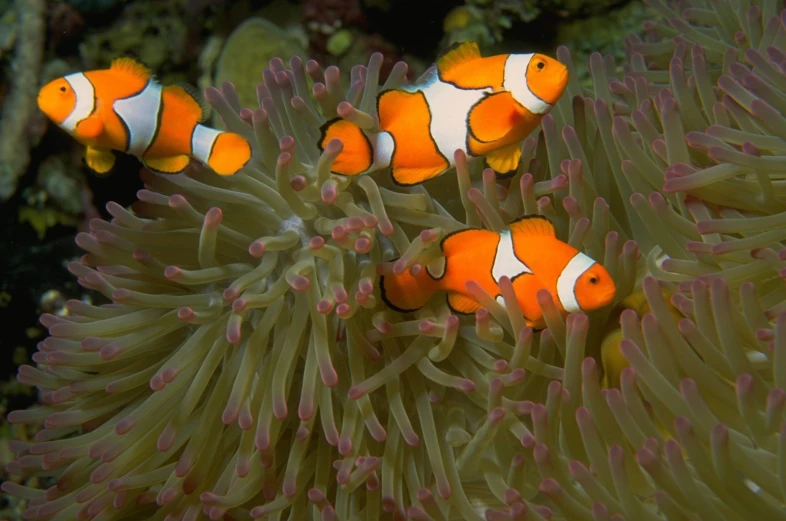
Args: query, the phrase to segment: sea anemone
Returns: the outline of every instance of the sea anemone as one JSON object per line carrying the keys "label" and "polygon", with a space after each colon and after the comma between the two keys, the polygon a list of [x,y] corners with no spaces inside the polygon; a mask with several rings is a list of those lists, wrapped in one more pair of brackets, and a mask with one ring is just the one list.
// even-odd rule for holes
{"label": "sea anemone", "polygon": [[[383,87],[377,87],[381,55],[353,69],[347,91],[336,68],[275,59],[264,72],[256,110],[242,109],[230,84],[206,92],[227,127],[253,142],[255,163],[230,178],[196,167],[173,177],[143,172],[145,186],[131,212],[110,202],[111,221],[95,220],[77,242],[88,254],[69,266],[81,284],[112,300],[103,306],[70,301],[67,316],[41,316],[50,333],[33,358],[38,367],[20,367],[19,380],[40,388],[42,405],[8,415],[12,423],[44,423],[34,442],[12,444],[17,459],[6,470],[22,478],[36,476],[46,490],[6,481],[3,490],[30,500],[26,519],[293,519],[535,520],[782,519],[786,487],[786,366],[785,217],[783,169],[786,18],[771,1],[736,12],[696,1],[680,13],[656,0],[650,2],[665,21],[648,24],[649,41],[629,39],[625,79],[613,79],[614,63],[596,54],[589,61],[595,89],[590,97],[574,80],[537,137],[524,140],[521,168],[508,183],[457,152],[455,171],[417,188],[395,187],[386,173],[344,179],[329,173],[342,144],[333,140],[321,154],[316,146],[321,123],[337,115],[372,129],[376,93],[404,82],[406,66],[397,63]],[[500,281],[504,307],[477,286],[474,297],[485,306],[471,317],[453,315],[439,298],[416,314],[397,314],[380,303],[377,276],[390,270],[417,269],[443,234],[470,226],[498,230],[523,213],[549,216],[560,236],[604,264],[617,283],[617,308],[562,317],[546,291],[538,295],[548,328],[535,333],[525,325],[508,280]],[[573,68],[567,48],[559,48],[558,58]]]}

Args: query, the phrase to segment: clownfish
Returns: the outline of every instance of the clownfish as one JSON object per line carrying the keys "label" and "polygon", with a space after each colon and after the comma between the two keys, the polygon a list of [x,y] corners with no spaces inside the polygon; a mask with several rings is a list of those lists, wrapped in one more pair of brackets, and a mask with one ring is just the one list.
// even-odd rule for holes
{"label": "clownfish", "polygon": [[518,302],[528,326],[539,330],[546,326],[536,296],[542,288],[549,291],[557,307],[562,314],[599,309],[613,302],[616,292],[615,283],[606,269],[588,256],[556,238],[554,227],[548,219],[533,215],[520,218],[499,233],[481,229],[466,229],[448,235],[441,240],[442,258],[419,270],[406,270],[400,274],[382,275],[380,280],[381,298],[391,308],[400,312],[412,312],[424,306],[438,290],[447,292],[447,304],[454,313],[472,314],[483,306],[470,295],[466,287],[467,281],[474,281],[498,302],[505,306],[498,284],[502,276],[510,278]]}
{"label": "clownfish", "polygon": [[541,54],[504,54],[482,58],[476,42],[463,42],[440,57],[419,82],[414,84],[381,91],[377,98],[378,131],[365,131],[350,121],[338,118],[329,121],[322,126],[319,146],[322,151],[332,139],[339,139],[344,147],[332,165],[332,172],[339,175],[354,176],[389,167],[394,181],[401,186],[418,184],[441,174],[453,166],[455,150],[461,150],[471,157],[484,156],[488,166],[502,176],[517,170],[521,155],[520,142],[532,132],[560,98],[568,83],[568,70],[561,62]]}
{"label": "clownfish", "polygon": [[164,87],[155,80],[147,68],[132,58],[124,57],[113,60],[110,68],[68,75],[52,81],[41,89],[38,96],[38,106],[42,112],[79,142],[87,146],[85,157],[87,165],[98,174],[105,174],[114,166],[115,158],[111,150],[117,150],[137,156],[150,170],[166,173],[181,172],[188,164],[192,156],[221,175],[232,175],[242,168],[251,158],[251,147],[246,139],[235,133],[221,131],[199,124],[208,116],[208,109],[198,101],[198,96],[192,87],[185,85],[172,85]]}

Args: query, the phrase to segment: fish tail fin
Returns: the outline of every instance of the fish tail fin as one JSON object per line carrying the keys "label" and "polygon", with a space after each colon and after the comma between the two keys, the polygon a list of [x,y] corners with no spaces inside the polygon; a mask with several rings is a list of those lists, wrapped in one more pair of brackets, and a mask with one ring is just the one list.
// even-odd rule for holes
{"label": "fish tail fin", "polygon": [[247,164],[251,157],[251,147],[248,141],[240,135],[232,132],[219,132],[207,157],[206,164],[219,175],[226,176],[235,174]]}
{"label": "fish tail fin", "polygon": [[434,279],[425,267],[421,267],[413,276],[411,268],[399,274],[391,273],[380,277],[380,283],[381,297],[385,304],[398,312],[411,312],[423,307],[440,287],[439,281]]}
{"label": "fish tail fin", "polygon": [[321,128],[321,137],[319,141],[319,147],[321,151],[325,150],[328,143],[334,139],[339,139],[343,145],[343,149],[332,164],[331,171],[336,174],[350,176],[362,174],[372,166],[374,158],[374,152],[372,144],[364,132],[354,123],[340,118],[336,118],[325,123]]}

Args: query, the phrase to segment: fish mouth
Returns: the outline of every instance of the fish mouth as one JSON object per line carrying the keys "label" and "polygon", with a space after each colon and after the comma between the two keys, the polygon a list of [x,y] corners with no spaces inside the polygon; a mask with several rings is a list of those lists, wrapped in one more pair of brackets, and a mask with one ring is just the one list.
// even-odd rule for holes
{"label": "fish mouth", "polygon": [[601,299],[602,305],[605,306],[611,304],[614,300],[616,296],[616,288],[613,288],[605,293]]}

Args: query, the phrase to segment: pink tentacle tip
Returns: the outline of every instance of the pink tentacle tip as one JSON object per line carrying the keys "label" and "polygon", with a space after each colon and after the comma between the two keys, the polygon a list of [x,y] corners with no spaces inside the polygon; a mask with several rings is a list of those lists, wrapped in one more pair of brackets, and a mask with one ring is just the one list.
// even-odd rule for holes
{"label": "pink tentacle tip", "polygon": [[312,250],[318,250],[325,246],[325,240],[323,237],[319,236],[313,236],[309,241],[309,248]]}
{"label": "pink tentacle tip", "polygon": [[428,320],[424,320],[419,323],[418,328],[421,333],[426,334],[432,334],[436,333],[437,328],[436,324]]}
{"label": "pink tentacle tip", "polygon": [[261,240],[254,240],[249,246],[248,251],[251,256],[257,258],[261,258],[264,254],[266,250],[266,244]]}
{"label": "pink tentacle tip", "polygon": [[225,301],[233,301],[239,296],[240,292],[240,290],[236,288],[231,287],[224,290],[224,291],[222,295]]}
{"label": "pink tentacle tip", "polygon": [[351,310],[350,306],[346,303],[342,303],[336,306],[336,314],[341,318],[348,318],[351,312]]}
{"label": "pink tentacle tip", "polygon": [[467,379],[462,379],[460,378],[456,380],[456,387],[463,392],[468,393],[474,392],[476,388],[476,384],[472,381]]}
{"label": "pink tentacle tip", "polygon": [[226,338],[227,342],[232,345],[236,345],[240,343],[242,339],[241,324],[240,322],[231,321],[227,327]]}
{"label": "pink tentacle tip", "polygon": [[165,277],[170,280],[175,281],[181,278],[183,271],[179,267],[172,265],[165,267],[164,273]]}
{"label": "pink tentacle tip", "polygon": [[[291,136],[283,136],[279,141],[279,148],[282,153],[279,157],[285,153],[291,152],[294,148],[296,143],[294,138]],[[288,156],[287,161],[288,161],[290,157],[288,153],[287,155]]]}
{"label": "pink tentacle tip", "polygon": [[182,321],[187,323],[191,322],[194,318],[195,314],[192,308],[188,307],[182,307],[178,310],[177,315],[178,319]]}
{"label": "pink tentacle tip", "polygon": [[347,236],[347,228],[341,225],[336,225],[331,231],[331,236],[333,240],[340,241],[344,240]]}
{"label": "pink tentacle tip", "polygon": [[334,303],[326,299],[321,299],[317,304],[317,311],[322,314],[329,314],[333,309]]}
{"label": "pink tentacle tip", "polygon": [[337,105],[336,110],[339,116],[345,119],[349,119],[355,114],[356,110],[352,105],[352,104],[346,101],[342,101]]}
{"label": "pink tentacle tip", "polygon": [[424,267],[420,264],[416,263],[411,266],[409,272],[410,270],[410,274],[414,277],[417,277],[421,272],[423,268]]}
{"label": "pink tentacle tip", "polygon": [[372,243],[370,239],[363,237],[356,239],[354,244],[354,248],[356,252],[364,254],[370,252]]}
{"label": "pink tentacle tip", "polygon": [[373,293],[374,287],[373,281],[368,278],[364,278],[360,280],[358,288],[360,292],[364,294],[369,295]]}
{"label": "pink tentacle tip", "polygon": [[310,287],[311,284],[309,279],[307,277],[297,274],[289,281],[290,286],[296,291],[300,292],[307,291]]}
{"label": "pink tentacle tip", "polygon": [[346,228],[351,232],[357,232],[363,229],[365,225],[363,219],[358,216],[353,216],[346,219],[345,224]]}
{"label": "pink tentacle tip", "polygon": [[494,362],[493,367],[494,372],[499,373],[506,373],[509,367],[509,363],[507,360],[499,359]]}
{"label": "pink tentacle tip", "polygon": [[338,286],[333,291],[333,296],[336,303],[346,303],[348,299],[348,294],[345,288]]}
{"label": "pink tentacle tip", "polygon": [[290,186],[295,192],[302,191],[306,187],[307,181],[306,177],[302,175],[294,175],[290,180]]}
{"label": "pink tentacle tip", "polygon": [[324,203],[330,205],[334,204],[336,202],[338,193],[335,185],[331,183],[324,183],[321,188],[321,198]]}

